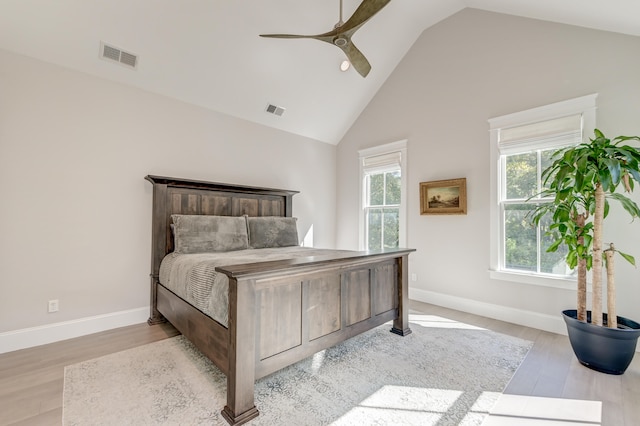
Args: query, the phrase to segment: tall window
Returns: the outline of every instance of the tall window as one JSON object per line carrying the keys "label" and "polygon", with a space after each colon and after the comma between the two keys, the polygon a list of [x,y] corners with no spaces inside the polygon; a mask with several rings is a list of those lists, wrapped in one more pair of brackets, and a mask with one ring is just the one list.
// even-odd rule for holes
{"label": "tall window", "polygon": [[399,219],[401,195],[401,171],[399,168],[394,170],[379,172],[367,173],[365,178],[366,182],[366,200],[364,210],[366,225],[366,249],[369,250],[399,247]]}
{"label": "tall window", "polygon": [[395,248],[405,245],[405,187],[406,177],[402,175],[406,162],[406,141],[381,146],[360,151],[361,175],[362,183],[361,248],[367,250],[378,250],[388,248]]}
{"label": "tall window", "polygon": [[541,174],[552,162],[551,155],[560,148],[581,143],[583,139],[592,136],[595,125],[595,94],[490,120],[491,129],[492,151],[496,162],[493,211],[492,236],[492,270],[552,278],[572,276],[573,271],[567,269],[565,262],[566,248],[561,247],[555,252],[550,253],[546,250],[554,241],[546,234],[549,229],[550,218],[543,218],[537,226],[533,225],[529,214],[538,204],[552,201],[538,195],[544,188]]}

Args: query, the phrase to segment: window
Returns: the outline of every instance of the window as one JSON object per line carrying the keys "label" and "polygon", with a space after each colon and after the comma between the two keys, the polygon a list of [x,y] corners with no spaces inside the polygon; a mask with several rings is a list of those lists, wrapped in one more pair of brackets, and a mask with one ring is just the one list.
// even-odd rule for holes
{"label": "window", "polygon": [[406,179],[404,171],[406,162],[406,140],[360,151],[360,164],[362,188],[360,227],[360,248],[366,250],[378,250],[386,248],[396,248],[405,245],[405,219]]}
{"label": "window", "polygon": [[[551,156],[557,149],[579,143],[592,135],[595,127],[595,101],[597,94],[584,97],[489,120],[491,133],[492,151],[495,167],[492,171],[492,213],[491,240],[492,247],[491,268],[493,272],[519,275],[554,280],[569,278],[574,272],[567,269],[564,259],[565,253],[562,248],[552,254],[545,251],[553,242],[547,234],[549,221],[543,219],[537,227],[532,224],[528,213],[541,203],[551,201],[538,196],[544,185],[540,175],[551,163]],[[495,278],[513,279],[497,274],[491,274]],[[544,282],[524,280],[528,282],[548,284]]]}
{"label": "window", "polygon": [[401,187],[400,183],[401,171],[399,168],[394,170],[368,173],[365,176],[366,196],[364,211],[366,227],[365,248],[369,250],[399,247],[399,233],[400,193]]}

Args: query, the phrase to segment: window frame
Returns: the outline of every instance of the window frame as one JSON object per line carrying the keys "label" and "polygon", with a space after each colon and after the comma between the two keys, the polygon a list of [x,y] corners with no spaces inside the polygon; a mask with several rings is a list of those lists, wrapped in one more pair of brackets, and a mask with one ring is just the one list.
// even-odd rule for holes
{"label": "window frame", "polygon": [[[400,153],[400,158],[398,170],[400,171],[401,196],[399,207],[399,247],[406,247],[407,212],[406,208],[407,200],[407,140],[399,141],[364,149],[358,151],[359,159],[359,195],[359,235],[358,240],[359,250],[366,250],[367,226],[366,212],[367,202],[367,183],[366,179],[368,174],[364,166],[365,159],[372,157],[396,153]],[[388,168],[382,164],[379,171],[393,171],[393,163],[388,163]]]}
{"label": "window frame", "polygon": [[[576,278],[569,276],[557,276],[544,273],[510,270],[505,268],[505,250],[504,243],[505,235],[503,210],[501,200],[505,197],[503,193],[506,170],[506,163],[505,156],[499,151],[499,140],[500,130],[535,123],[552,120],[572,115],[581,115],[582,121],[581,140],[591,137],[595,128],[597,93],[585,96],[502,116],[489,119],[490,130],[491,154],[490,252],[490,265],[489,270],[490,278],[520,283],[546,286],[560,288],[567,288],[576,283]],[[526,149],[530,152],[537,146],[529,144]]]}
{"label": "window frame", "polygon": [[[401,165],[397,165],[389,168],[369,173],[365,172],[364,175],[364,190],[363,196],[364,200],[363,213],[365,223],[364,230],[363,245],[365,249],[369,249],[369,240],[370,232],[369,219],[371,210],[382,210],[381,237],[381,245],[380,249],[384,248],[385,236],[384,214],[387,209],[397,209],[399,213],[401,203],[393,204],[389,204],[386,202],[387,196],[387,187],[386,183],[387,179],[387,174],[391,173],[400,172],[400,179],[402,175]],[[379,174],[383,175],[384,182],[383,185],[384,191],[383,204],[371,204],[371,193],[369,192],[371,176]],[[400,218],[398,216],[398,223],[400,222]]]}

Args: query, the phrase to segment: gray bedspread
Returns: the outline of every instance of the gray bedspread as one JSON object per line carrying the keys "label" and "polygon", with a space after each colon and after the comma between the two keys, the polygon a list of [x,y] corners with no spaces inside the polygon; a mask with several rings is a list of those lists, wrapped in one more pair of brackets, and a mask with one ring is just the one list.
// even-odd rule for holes
{"label": "gray bedspread", "polygon": [[183,254],[170,253],[163,260],[160,267],[159,279],[161,284],[202,312],[226,327],[228,323],[228,280],[226,275],[215,271],[216,266],[233,265],[310,256],[320,256],[344,251],[308,248],[295,246],[291,247],[250,249],[226,252]]}

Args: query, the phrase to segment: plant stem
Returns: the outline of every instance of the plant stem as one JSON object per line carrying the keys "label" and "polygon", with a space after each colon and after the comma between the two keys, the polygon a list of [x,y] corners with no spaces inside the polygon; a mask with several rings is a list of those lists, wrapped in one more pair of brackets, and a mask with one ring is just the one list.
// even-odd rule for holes
{"label": "plant stem", "polygon": [[[578,261],[577,278],[577,320],[587,322],[587,285],[586,281],[587,275],[587,263],[585,257],[580,257]],[[578,238],[578,245],[584,245],[584,238],[583,234],[587,213],[577,215],[574,219],[576,223],[576,227],[580,230],[580,235]]]}
{"label": "plant stem", "polygon": [[614,262],[615,248],[613,243],[610,243],[610,248],[604,251],[606,258],[607,282],[606,281],[607,288],[607,306],[608,320],[607,324],[609,328],[617,328],[616,294],[614,271],[615,266]]}
{"label": "plant stem", "polygon": [[591,323],[597,325],[602,325],[602,266],[603,260],[602,237],[602,230],[604,215],[605,194],[603,190],[602,185],[597,183],[595,193],[595,208],[593,224],[593,249],[592,253],[593,273],[592,288],[593,292],[592,303],[592,312]]}

